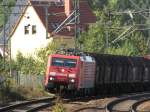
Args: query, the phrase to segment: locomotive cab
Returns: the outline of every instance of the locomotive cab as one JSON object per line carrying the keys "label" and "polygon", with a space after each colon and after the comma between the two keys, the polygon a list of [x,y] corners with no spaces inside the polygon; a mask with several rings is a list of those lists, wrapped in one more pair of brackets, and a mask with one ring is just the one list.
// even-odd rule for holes
{"label": "locomotive cab", "polygon": [[48,61],[47,70],[45,80],[45,88],[49,90],[56,89],[60,88],[60,87],[68,89],[75,89],[77,86],[78,79],[77,76],[79,72],[78,65],[79,67],[79,61],[80,57],[78,56],[68,56],[60,54],[54,54],[49,56]]}

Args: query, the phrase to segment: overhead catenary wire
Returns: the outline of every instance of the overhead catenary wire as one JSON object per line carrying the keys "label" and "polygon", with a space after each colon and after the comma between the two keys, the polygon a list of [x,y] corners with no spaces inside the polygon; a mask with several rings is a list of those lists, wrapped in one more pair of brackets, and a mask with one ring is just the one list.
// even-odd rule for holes
{"label": "overhead catenary wire", "polygon": [[136,10],[138,11],[132,10],[134,11],[130,10],[120,11],[114,11],[110,12],[110,15],[118,15],[129,14],[129,11],[133,14],[149,14],[150,13],[150,9],[146,9],[144,10]]}
{"label": "overhead catenary wire", "polygon": [[115,39],[110,43],[114,43],[121,39],[122,37],[123,36],[131,30],[134,30],[132,29],[136,26],[131,26],[123,32]]}
{"label": "overhead catenary wire", "polygon": [[[29,6],[33,7],[33,6],[37,7],[35,6],[40,7],[47,7],[45,6],[49,7],[52,5],[48,5],[44,4],[43,5],[41,4],[37,5],[33,4],[32,5],[30,4],[28,5],[17,5],[13,6],[7,5],[0,5],[1,6],[5,6],[9,7],[7,6],[12,7],[23,7],[27,6],[25,7]],[[132,14],[139,14],[146,13],[150,13],[150,9],[144,9],[142,10],[130,10]],[[110,15],[119,15],[128,14],[129,12],[129,10],[124,10],[126,11],[110,11]],[[60,12],[60,13],[57,14],[61,14],[62,13],[62,14],[65,12]],[[56,5],[56,7],[57,7],[57,6]],[[86,11],[86,10],[85,9],[85,11]]]}
{"label": "overhead catenary wire", "polygon": [[112,41],[111,44],[117,43],[118,41],[123,40],[128,36],[132,34],[136,31],[141,31],[150,30],[150,28],[141,28],[137,29],[134,29],[128,33],[125,34],[125,35],[118,37],[120,38],[115,39],[115,41]]}
{"label": "overhead catenary wire", "polygon": [[[41,4],[43,3],[39,4],[38,3],[36,4],[25,4],[27,5],[21,4],[17,4],[14,6],[15,5],[10,5],[4,4],[0,6],[2,6],[17,7],[34,6],[41,7],[42,5],[42,7],[46,6],[50,7],[48,6],[52,6],[52,4],[43,4],[45,3]],[[141,10],[140,8],[140,11],[138,7],[136,8],[139,10],[136,11],[134,11],[134,10],[130,12],[134,14],[146,13],[150,13],[149,9],[143,9]],[[127,11],[119,12],[113,12],[109,13],[114,15],[117,14],[115,15],[128,14],[129,13],[128,10]],[[51,13],[47,15],[55,15],[53,16],[64,14],[64,12],[59,12],[61,13]],[[11,14],[15,14],[13,15],[17,14],[15,15],[19,14],[23,15],[27,13],[9,13]],[[108,27],[111,29],[118,29],[115,27]],[[74,20],[73,19],[69,22],[71,23],[72,21],[76,20],[77,17],[76,16]],[[120,27],[122,29],[125,27]],[[57,6],[55,5],[53,4],[53,6]],[[61,5],[59,6],[63,6],[65,5]],[[58,31],[59,32],[61,29],[58,30]]]}
{"label": "overhead catenary wire", "polygon": [[[131,25],[124,25],[126,26],[118,27],[120,26],[116,27],[109,27],[109,29],[123,29],[129,27]],[[47,15],[52,16],[61,16],[59,15],[64,14],[64,12],[59,12],[61,13],[50,13]],[[11,13],[7,13],[7,14],[11,14],[18,15],[16,14],[22,15],[29,14],[27,12],[25,13],[18,13],[12,12]],[[148,24],[133,24],[136,26],[145,26],[150,25],[150,24],[146,23]],[[67,23],[70,24],[75,20],[73,19],[69,21],[71,22]],[[45,15],[43,12],[41,15]],[[4,14],[5,13],[1,13],[0,11],[0,14]],[[100,25],[104,25],[106,24],[102,24]],[[121,13],[120,11],[119,13]],[[107,29],[108,29],[108,28],[107,27]]]}
{"label": "overhead catenary wire", "polygon": [[[59,5],[57,6],[58,5],[46,4],[24,4],[26,5],[22,4],[10,5],[5,4],[7,5],[0,4],[0,6],[7,7],[23,7],[27,6],[25,7],[29,6],[34,7],[32,6],[39,7],[47,7],[45,6],[49,7],[47,6],[53,6],[58,7]],[[140,13],[138,14],[142,13],[150,13],[149,10],[150,12],[150,9],[141,9],[138,7],[137,9],[139,10],[131,10],[131,13],[136,14],[137,14]],[[111,11],[110,14],[115,15],[129,14],[128,13],[129,10],[124,10],[126,11]],[[60,6],[63,6],[64,8],[64,5],[60,5]],[[143,16],[143,15],[142,14],[142,16]]]}
{"label": "overhead catenary wire", "polygon": [[[141,9],[133,0],[129,0],[135,7],[136,8],[139,10],[141,10]],[[138,13],[146,19],[150,19],[144,15],[140,13]]]}

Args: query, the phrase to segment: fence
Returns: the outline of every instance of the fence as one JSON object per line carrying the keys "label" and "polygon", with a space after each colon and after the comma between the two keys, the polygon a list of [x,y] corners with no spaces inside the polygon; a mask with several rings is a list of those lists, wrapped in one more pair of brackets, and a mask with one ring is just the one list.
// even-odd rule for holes
{"label": "fence", "polygon": [[44,80],[44,75],[30,75],[18,73],[16,72],[14,76],[13,74],[13,79],[14,79],[16,84],[19,86],[31,87],[36,88],[40,86],[40,87],[43,86]]}
{"label": "fence", "polygon": [[[14,86],[21,86],[35,88],[43,87],[44,77],[43,75],[28,75],[22,74],[18,72],[13,71],[11,78],[10,76],[11,81],[13,81],[15,83]],[[0,75],[0,105],[6,103],[7,101],[7,94],[8,96],[13,93],[8,93],[10,92],[9,89],[11,88],[7,88],[8,85],[7,84],[5,80],[5,79],[9,76],[5,76],[7,77],[5,78]],[[16,95],[18,94],[14,95],[15,98],[13,99],[17,98],[15,99],[19,99],[18,95],[17,97]]]}

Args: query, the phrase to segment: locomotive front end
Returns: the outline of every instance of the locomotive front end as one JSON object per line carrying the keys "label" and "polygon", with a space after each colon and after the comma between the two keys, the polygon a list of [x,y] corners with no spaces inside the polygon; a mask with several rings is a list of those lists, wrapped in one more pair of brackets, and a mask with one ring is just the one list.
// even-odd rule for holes
{"label": "locomotive front end", "polygon": [[55,55],[50,55],[49,57],[46,76],[45,83],[45,85],[46,89],[51,90],[63,88],[70,89],[75,89],[77,85],[78,77],[77,79],[78,75],[77,75],[79,71],[78,68],[78,64],[79,56],[70,56],[54,54]]}

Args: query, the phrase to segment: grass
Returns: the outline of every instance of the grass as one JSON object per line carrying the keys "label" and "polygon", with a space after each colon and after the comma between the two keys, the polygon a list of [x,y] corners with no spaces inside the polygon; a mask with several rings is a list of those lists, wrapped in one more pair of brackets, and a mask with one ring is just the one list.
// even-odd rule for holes
{"label": "grass", "polygon": [[66,108],[63,106],[63,102],[61,98],[59,96],[56,101],[56,105],[52,108],[52,112],[66,112]]}
{"label": "grass", "polygon": [[[3,87],[0,88],[0,105],[4,105],[9,103],[10,102],[14,101],[25,100],[44,97],[51,96],[44,90],[43,86],[37,86],[33,88],[34,87],[30,87],[26,85],[27,86],[23,86],[16,84],[16,82],[12,79],[8,79],[3,86]],[[53,105],[52,112],[66,112],[66,108],[63,106],[63,102],[61,98],[59,96],[56,101],[56,103],[54,107]]]}
{"label": "grass", "polygon": [[0,104],[2,104],[10,102],[10,101],[23,100],[38,98],[44,97],[48,96],[43,87],[40,87],[40,86],[36,88],[24,86],[19,85],[19,86],[14,83],[12,82],[14,81],[9,81],[4,85],[2,85],[4,86],[0,88],[0,102],[1,100]]}
{"label": "grass", "polygon": [[16,92],[22,96],[23,98],[28,99],[38,98],[42,97],[47,96],[46,91],[45,93],[44,89],[40,88],[36,88],[23,86],[19,86],[17,87],[12,89],[12,91]]}

